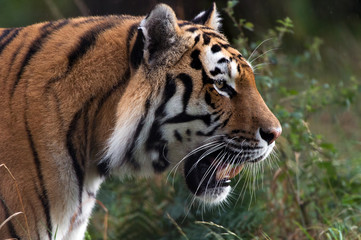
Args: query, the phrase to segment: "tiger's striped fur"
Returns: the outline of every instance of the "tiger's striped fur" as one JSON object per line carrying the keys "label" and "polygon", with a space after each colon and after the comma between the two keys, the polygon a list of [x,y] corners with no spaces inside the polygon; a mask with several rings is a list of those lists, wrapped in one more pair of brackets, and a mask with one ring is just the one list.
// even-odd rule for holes
{"label": "tiger's striped fur", "polygon": [[[191,191],[200,198],[209,202],[218,202],[224,200],[230,189],[227,176],[219,180],[214,176],[227,166],[263,160],[272,150],[275,140],[281,131],[279,122],[269,110],[256,89],[252,68],[219,31],[219,20],[215,5],[210,10],[201,13],[192,21],[177,20],[172,9],[161,3],[155,7],[147,17],[119,16],[85,17],[41,23],[22,28],[0,29],[0,164],[5,164],[15,177],[15,182],[4,168],[0,168],[0,225],[15,212],[23,211],[22,215],[15,216],[0,229],[0,238],[37,239],[76,239],[82,239],[95,201],[95,196],[101,184],[109,174],[144,176],[160,173],[179,164],[184,167],[186,182]],[[221,147],[215,148],[209,140],[216,140]],[[207,151],[191,152],[199,146]],[[16,190],[16,183],[19,187],[22,204]],[[214,147],[208,149],[204,143]]]}

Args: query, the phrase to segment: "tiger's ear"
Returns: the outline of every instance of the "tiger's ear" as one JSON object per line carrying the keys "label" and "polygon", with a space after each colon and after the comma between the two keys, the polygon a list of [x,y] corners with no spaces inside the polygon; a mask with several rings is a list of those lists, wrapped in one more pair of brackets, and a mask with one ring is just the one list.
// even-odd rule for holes
{"label": "tiger's ear", "polygon": [[169,59],[166,59],[167,54],[169,56],[169,51],[171,51],[173,46],[175,46],[180,39],[181,31],[177,23],[177,19],[175,14],[173,10],[168,6],[164,4],[157,4],[154,8],[142,21],[138,29],[138,38],[140,33],[141,35],[144,46],[144,58],[146,62],[150,65],[158,64],[156,65],[165,65]]}
{"label": "tiger's ear", "polygon": [[206,11],[204,11],[198,14],[192,21],[193,23],[205,25],[207,27],[212,28],[218,31],[220,30],[221,26],[221,19],[219,16],[219,14],[216,8],[216,4],[214,3],[213,3],[211,8],[210,8]]}

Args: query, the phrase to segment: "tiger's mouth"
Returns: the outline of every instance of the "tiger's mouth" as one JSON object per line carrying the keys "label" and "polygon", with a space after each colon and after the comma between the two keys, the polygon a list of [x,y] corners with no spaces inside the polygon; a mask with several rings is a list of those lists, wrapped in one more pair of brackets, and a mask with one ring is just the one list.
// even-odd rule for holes
{"label": "tiger's mouth", "polygon": [[208,154],[206,150],[190,156],[185,160],[184,169],[185,181],[190,191],[202,201],[212,204],[216,204],[222,202],[227,196],[231,189],[230,185],[231,183],[231,179],[238,175],[246,164],[252,164],[261,161],[266,158],[273,149],[273,145],[265,148],[259,147],[240,149],[238,153],[230,149],[221,149]]}
{"label": "tiger's mouth", "polygon": [[222,153],[224,156],[224,150],[219,150],[207,155],[203,152],[189,156],[185,162],[184,169],[185,178],[187,186],[194,195],[199,196],[209,193],[214,196],[222,194],[222,192],[225,188],[230,187],[231,179],[240,173],[244,165],[245,161],[237,159],[234,157],[222,158]]}

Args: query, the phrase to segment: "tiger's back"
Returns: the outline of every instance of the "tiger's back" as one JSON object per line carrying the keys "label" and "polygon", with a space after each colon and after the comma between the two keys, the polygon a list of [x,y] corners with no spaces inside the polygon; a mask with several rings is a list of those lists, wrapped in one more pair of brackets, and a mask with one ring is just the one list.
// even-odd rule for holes
{"label": "tiger's back", "polygon": [[[70,179],[74,177],[70,172],[61,170],[77,168],[78,174],[88,167],[87,163],[76,160],[83,157],[95,159],[93,155],[105,146],[101,144],[110,130],[96,133],[95,123],[99,122],[110,129],[114,121],[115,109],[107,105],[115,105],[127,85],[127,77],[130,73],[127,56],[130,47],[132,34],[137,30],[134,24],[139,24],[140,19],[126,16],[110,16],[106,17],[80,18],[38,24],[23,28],[1,29],[0,62],[0,93],[0,154],[1,164],[5,164],[15,177],[19,186],[28,219],[29,229],[36,229],[40,232],[45,229],[54,229],[52,222],[61,222],[63,218],[67,227],[72,216],[65,216],[78,213],[76,207],[64,212],[65,201],[58,201],[58,199],[70,199],[79,194],[77,190],[71,190]],[[0,223],[16,211],[22,211],[19,197],[16,193],[15,183],[5,169],[0,168],[0,197],[5,200],[0,208]],[[17,222],[7,224],[12,237],[20,236],[19,225],[26,227],[25,219],[20,216]],[[96,185],[93,189],[89,189],[87,194],[82,193],[83,201],[94,201]],[[38,222],[38,209],[43,209],[46,221]],[[83,148],[82,157],[76,155],[76,148]],[[57,188],[57,192],[52,190],[55,186],[68,186],[69,189]],[[7,229],[3,227],[0,232],[0,237]],[[74,154],[74,161],[69,159],[69,155]],[[84,218],[91,213],[89,209]],[[107,109],[104,115],[99,113]],[[114,52],[120,53],[114,56]],[[84,177],[83,182],[88,181]]]}
{"label": "tiger's back", "polygon": [[281,131],[280,123],[267,107],[256,88],[252,67],[238,51],[231,47],[224,35],[219,32],[219,19],[215,5],[198,15],[191,21],[178,20],[173,10],[164,4],[159,4],[146,17],[116,16],[75,18],[37,24],[22,28],[0,29],[0,164],[5,164],[0,169],[0,238],[43,239],[82,239],[100,186],[110,173],[122,176],[149,176],[182,166],[186,185],[196,198],[210,204],[216,204],[225,200],[231,190],[230,180],[241,171],[244,165],[261,162],[270,154]]}

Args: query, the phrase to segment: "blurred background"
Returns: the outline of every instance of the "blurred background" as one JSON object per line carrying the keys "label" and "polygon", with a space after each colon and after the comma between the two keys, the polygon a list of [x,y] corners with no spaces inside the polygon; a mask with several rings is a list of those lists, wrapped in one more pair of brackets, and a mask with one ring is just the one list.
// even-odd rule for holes
{"label": "blurred background", "polygon": [[[222,206],[208,207],[197,203],[193,204],[180,174],[158,176],[149,180],[119,179],[113,178],[106,182],[98,195],[98,203],[85,239],[301,239],[361,239],[361,43],[361,0],[291,0],[287,1],[271,0],[257,0],[215,1],[223,19],[223,31],[230,41],[254,65],[257,85],[266,102],[279,119],[283,127],[283,134],[277,143],[276,156],[255,170],[244,173],[242,177],[234,181],[235,189],[229,201]],[[145,15],[159,1],[151,0],[0,0],[0,27],[18,27],[42,21],[88,15],[122,14]],[[213,2],[206,0],[170,0],[161,2],[169,4],[180,18],[190,20],[201,11],[209,8]]]}

